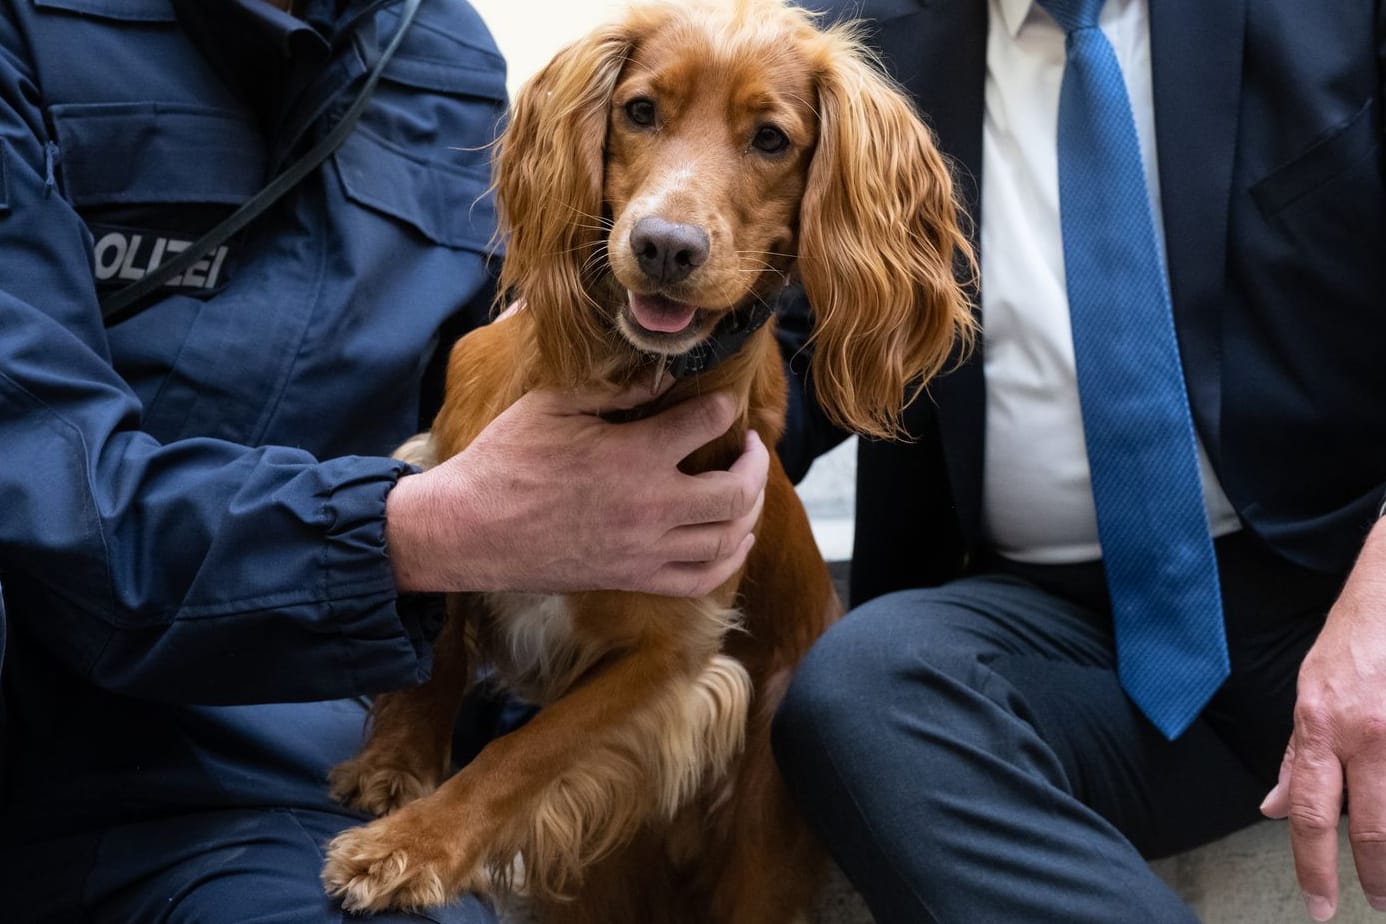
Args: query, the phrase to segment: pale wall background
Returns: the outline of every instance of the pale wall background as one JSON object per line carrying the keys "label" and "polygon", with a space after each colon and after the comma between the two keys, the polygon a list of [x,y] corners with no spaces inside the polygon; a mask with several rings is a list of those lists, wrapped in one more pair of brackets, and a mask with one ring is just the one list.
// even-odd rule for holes
{"label": "pale wall background", "polygon": [[472,0],[472,4],[484,18],[509,65],[508,82],[512,96],[524,80],[536,71],[559,49],[599,23],[613,17],[625,4],[619,0],[478,0]]}
{"label": "pale wall background", "polygon": [[[626,4],[623,0],[542,0],[538,2],[519,0],[471,0],[474,6],[484,18],[508,64],[508,84],[512,98],[523,82],[560,49],[599,23],[615,17]],[[817,461],[809,475],[798,488],[808,510],[822,553],[830,560],[850,559],[852,547],[851,524],[854,507],[855,443],[850,441]]]}

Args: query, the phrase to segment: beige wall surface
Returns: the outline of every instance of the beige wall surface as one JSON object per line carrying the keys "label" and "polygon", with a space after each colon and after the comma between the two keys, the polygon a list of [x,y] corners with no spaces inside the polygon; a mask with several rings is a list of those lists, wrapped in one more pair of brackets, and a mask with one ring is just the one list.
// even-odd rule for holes
{"label": "beige wall surface", "polygon": [[590,28],[613,17],[626,4],[621,0],[470,0],[485,20],[508,63],[508,84],[512,98],[520,85],[562,47],[580,36]]}

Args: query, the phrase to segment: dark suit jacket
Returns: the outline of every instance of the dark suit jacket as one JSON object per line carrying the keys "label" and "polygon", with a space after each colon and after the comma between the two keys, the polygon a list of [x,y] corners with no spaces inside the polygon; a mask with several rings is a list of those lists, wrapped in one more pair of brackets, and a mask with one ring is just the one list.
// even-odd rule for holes
{"label": "dark suit jacket", "polygon": [[[1386,196],[1382,149],[1386,7],[1374,0],[1149,0],[1158,158],[1173,303],[1193,418],[1226,492],[1245,524],[1283,558],[1317,571],[1345,574],[1372,522],[1386,486]],[[964,367],[939,379],[908,414],[913,444],[863,443],[859,457],[853,596],[860,601],[891,590],[940,582],[963,571],[979,547],[984,406],[980,349]],[[987,5],[986,0],[817,0],[831,17],[872,20],[871,37],[891,72],[914,97],[955,165],[969,212],[979,215]]]}

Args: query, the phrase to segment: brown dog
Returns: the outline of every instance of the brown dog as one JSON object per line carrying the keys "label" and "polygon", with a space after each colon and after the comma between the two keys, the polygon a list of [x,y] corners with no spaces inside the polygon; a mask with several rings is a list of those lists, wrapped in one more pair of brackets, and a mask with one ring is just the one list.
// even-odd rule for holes
{"label": "brown dog", "polygon": [[[748,427],[773,446],[784,427],[786,384],[767,309],[792,273],[801,278],[816,312],[812,374],[818,400],[838,423],[872,437],[897,436],[899,414],[972,327],[954,269],[970,261],[946,167],[909,103],[865,60],[849,29],[819,29],[810,15],[774,0],[646,4],[562,52],[522,90],[496,160],[497,186],[508,243],[502,286],[527,308],[464,338],[452,352],[445,406],[433,424],[432,445],[441,459],[461,451],[502,409],[535,386],[623,385],[672,370],[679,380],[659,404],[710,390],[730,390],[743,401],[739,424],[683,462],[688,473],[727,467],[740,453]],[[323,879],[349,909],[431,906],[466,891],[524,891],[543,920],[601,924],[673,921],[769,924],[801,917],[822,871],[822,855],[790,805],[769,753],[770,720],[798,660],[841,610],[794,489],[775,462],[755,545],[741,574],[702,600],[613,592],[455,595],[427,685],[377,699],[371,739],[359,757],[334,771],[334,792],[347,802],[385,817],[333,841]],[[543,709],[448,779],[450,724],[477,665],[485,663],[514,691]]]}

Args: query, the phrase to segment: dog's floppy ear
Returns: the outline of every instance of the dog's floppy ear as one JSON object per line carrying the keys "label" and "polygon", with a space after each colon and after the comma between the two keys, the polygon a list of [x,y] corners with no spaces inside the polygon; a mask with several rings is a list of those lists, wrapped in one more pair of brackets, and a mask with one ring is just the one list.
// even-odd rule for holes
{"label": "dog's floppy ear", "polygon": [[609,99],[633,43],[631,27],[619,24],[602,28],[563,50],[520,90],[493,162],[502,234],[508,235],[500,285],[504,298],[524,300],[528,309],[543,319],[536,325],[540,352],[548,367],[567,381],[577,381],[586,366],[587,349],[603,335],[588,299],[590,271],[597,262],[606,237],[602,212],[603,158]]}
{"label": "dog's floppy ear", "polygon": [[868,61],[850,33],[836,32],[830,36],[836,40],[817,81],[820,133],[801,210],[799,271],[816,316],[812,373],[817,399],[834,422],[873,437],[901,437],[900,414],[944,364],[959,337],[970,343],[974,321],[955,270],[972,270],[971,247],[959,226],[960,214],[948,166],[907,98]]}

